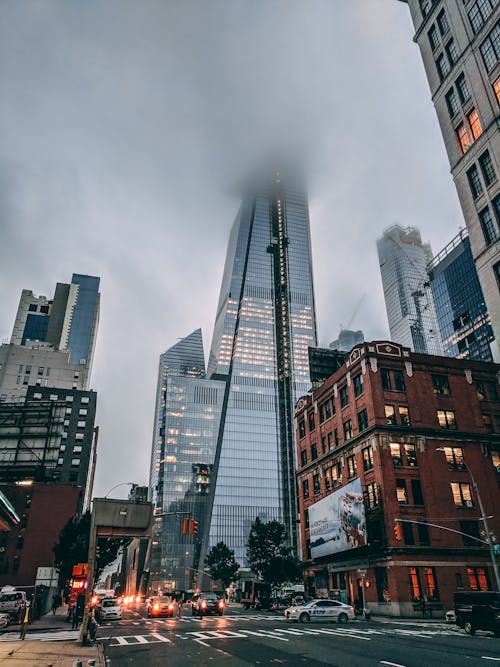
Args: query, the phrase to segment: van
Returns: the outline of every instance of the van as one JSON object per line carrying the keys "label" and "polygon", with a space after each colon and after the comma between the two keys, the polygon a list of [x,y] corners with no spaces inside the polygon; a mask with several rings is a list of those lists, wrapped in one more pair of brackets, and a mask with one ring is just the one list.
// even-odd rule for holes
{"label": "van", "polygon": [[465,629],[466,633],[473,635],[476,630],[488,630],[493,632],[496,637],[500,637],[500,592],[488,591],[475,591],[469,592],[462,591],[454,593],[454,605],[456,624],[461,628]]}
{"label": "van", "polygon": [[18,617],[20,608],[26,604],[26,592],[15,590],[13,591],[4,592],[0,594],[0,613],[8,613],[13,619]]}

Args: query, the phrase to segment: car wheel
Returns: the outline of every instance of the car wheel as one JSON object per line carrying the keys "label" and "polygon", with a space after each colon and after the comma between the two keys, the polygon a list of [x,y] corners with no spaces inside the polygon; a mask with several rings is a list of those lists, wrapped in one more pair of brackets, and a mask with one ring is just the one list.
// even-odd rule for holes
{"label": "car wheel", "polygon": [[343,613],[341,613],[338,617],[338,623],[345,624],[348,622],[348,618],[347,614]]}
{"label": "car wheel", "polygon": [[470,621],[466,621],[464,624],[464,628],[466,633],[470,635],[474,635],[475,633],[475,629]]}
{"label": "car wheel", "polygon": [[304,612],[300,614],[299,621],[302,623],[309,623],[310,621],[310,615]]}

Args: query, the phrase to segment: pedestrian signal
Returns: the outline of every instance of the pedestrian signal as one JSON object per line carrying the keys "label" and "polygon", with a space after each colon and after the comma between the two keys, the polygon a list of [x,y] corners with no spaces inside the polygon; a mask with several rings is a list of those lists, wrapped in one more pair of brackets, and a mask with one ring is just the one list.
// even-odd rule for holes
{"label": "pedestrian signal", "polygon": [[397,522],[396,522],[394,526],[394,532],[395,538],[398,542],[403,540],[403,531],[401,523]]}
{"label": "pedestrian signal", "polygon": [[183,519],[182,529],[182,533],[183,535],[187,535],[189,530],[189,527],[190,519],[184,518],[186,519]]}

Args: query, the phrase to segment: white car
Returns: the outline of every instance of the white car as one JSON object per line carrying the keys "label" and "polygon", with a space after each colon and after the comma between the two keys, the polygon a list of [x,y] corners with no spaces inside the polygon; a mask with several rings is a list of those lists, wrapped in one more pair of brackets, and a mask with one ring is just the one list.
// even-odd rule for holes
{"label": "white car", "polygon": [[305,604],[293,606],[285,610],[285,619],[305,623],[317,620],[335,620],[339,623],[346,623],[350,620],[354,620],[354,607],[335,600],[320,599],[316,599]]}
{"label": "white car", "polygon": [[122,619],[122,613],[121,606],[115,598],[104,598],[99,606],[99,620]]}

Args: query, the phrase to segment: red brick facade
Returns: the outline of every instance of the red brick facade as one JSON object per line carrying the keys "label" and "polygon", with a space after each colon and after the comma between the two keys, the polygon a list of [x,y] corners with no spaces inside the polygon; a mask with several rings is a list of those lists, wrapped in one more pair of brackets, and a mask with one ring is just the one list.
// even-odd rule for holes
{"label": "red brick facade", "polygon": [[[500,365],[412,353],[395,343],[373,342],[354,347],[344,365],[310,396],[298,400],[296,411],[298,472],[297,479],[303,561],[309,594],[339,596],[357,603],[361,598],[359,569],[367,571],[366,601],[370,611],[388,615],[419,615],[422,601],[438,615],[453,606],[453,592],[458,589],[497,588],[487,545],[452,531],[460,531],[484,540],[476,483],[487,515],[495,515],[488,527],[500,539],[500,408],[497,375]],[[369,544],[311,560],[308,507],[355,479],[361,480]],[[443,526],[449,529],[401,522],[401,540],[395,533],[395,518]]]}

